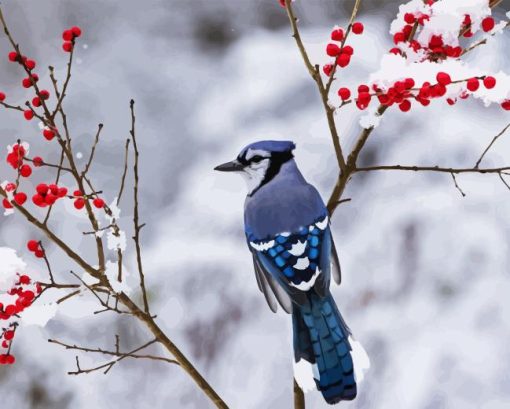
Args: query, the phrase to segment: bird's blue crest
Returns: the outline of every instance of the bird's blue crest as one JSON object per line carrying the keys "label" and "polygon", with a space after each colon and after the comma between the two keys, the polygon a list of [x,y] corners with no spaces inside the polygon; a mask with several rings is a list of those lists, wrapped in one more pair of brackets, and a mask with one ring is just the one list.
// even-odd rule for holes
{"label": "bird's blue crest", "polygon": [[288,141],[262,140],[264,141],[260,141],[252,143],[243,148],[240,154],[242,157],[249,149],[258,150],[264,150],[270,152],[286,152],[294,150],[296,146],[294,142]]}

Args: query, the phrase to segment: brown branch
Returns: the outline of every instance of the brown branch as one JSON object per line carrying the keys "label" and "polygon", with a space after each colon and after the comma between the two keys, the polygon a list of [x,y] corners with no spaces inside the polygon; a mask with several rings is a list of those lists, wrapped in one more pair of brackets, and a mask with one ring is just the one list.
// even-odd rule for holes
{"label": "brown branch", "polygon": [[291,0],[285,0],[287,14],[293,33],[292,35],[295,40],[306,67],[310,75],[317,85],[326,114],[328,125],[334,146],[339,168],[342,170],[345,168],[345,162],[339,137],[334,118],[334,108],[330,106],[328,92],[329,92],[323,82],[318,65],[313,66],[311,63],[301,38],[297,25],[297,19],[294,14],[291,2]]}
{"label": "brown branch", "polygon": [[96,148],[99,141],[100,134],[103,127],[103,123],[100,123],[97,130],[92,148],[89,158],[89,159],[82,173],[82,177],[87,174],[93,161]]}
{"label": "brown branch", "polygon": [[[360,5],[362,0],[356,0],[354,5],[348,25],[343,39],[340,45],[341,50],[344,46],[351,31],[354,20],[359,10]],[[335,78],[334,77],[337,68],[336,59],[334,64],[327,83],[325,90],[328,96],[329,96],[330,89]]]}
{"label": "brown branch", "polygon": [[294,379],[293,382],[294,403],[294,409],[305,409],[305,399],[304,394],[302,390]]}
{"label": "brown branch", "polygon": [[124,189],[125,184],[125,180],[127,175],[128,168],[129,150],[130,139],[128,138],[126,141],[125,147],[124,168],[123,173],[121,178],[121,182],[119,192],[117,196],[117,206],[119,206],[120,202]]}
{"label": "brown branch", "polygon": [[134,109],[134,100],[130,100],[131,124],[131,128],[130,133],[133,145],[134,153],[134,165],[133,169],[134,173],[134,212],[133,216],[134,230],[134,235],[133,239],[135,243],[137,263],[140,281],[140,286],[142,294],[145,312],[149,315],[149,307],[146,288],[141,256],[140,235],[140,231],[142,227],[139,222],[139,207],[138,196],[139,180],[138,167],[139,153],[136,140],[135,127],[136,119]]}
{"label": "brown branch", "polygon": [[414,171],[415,172],[421,171],[430,172],[441,172],[454,174],[467,173],[475,173],[486,174],[499,173],[510,170],[510,167],[488,168],[457,168],[434,166],[413,166],[391,165],[382,165],[380,166],[376,166],[356,168],[353,172],[364,172],[384,170]]}
{"label": "brown branch", "polygon": [[456,178],[455,173],[451,173],[452,178],[455,186],[457,190],[458,190],[463,197],[467,196],[466,195],[460,187],[457,182]]}
{"label": "brown branch", "polygon": [[497,140],[500,137],[510,128],[510,123],[504,127],[502,131],[497,134],[483,152],[480,157],[477,161],[475,165],[475,168],[478,168],[481,162],[486,154]]}
{"label": "brown branch", "polygon": [[148,354],[140,355],[135,353],[157,342],[157,340],[155,339],[147,343],[142,347],[137,348],[137,351],[125,352],[120,351],[118,336],[116,336],[115,351],[102,349],[103,348],[93,348],[83,347],[75,345],[67,344],[57,340],[52,339],[48,339],[48,342],[51,343],[56,344],[63,347],[67,350],[75,350],[87,353],[95,353],[107,355],[116,357],[142,359],[146,359],[166,362],[169,363],[179,365],[177,361],[169,358],[152,355],[146,355]]}

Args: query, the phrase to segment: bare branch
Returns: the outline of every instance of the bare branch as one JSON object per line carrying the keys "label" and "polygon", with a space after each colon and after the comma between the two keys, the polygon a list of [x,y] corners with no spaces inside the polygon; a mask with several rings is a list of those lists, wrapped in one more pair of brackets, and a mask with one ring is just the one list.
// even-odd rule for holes
{"label": "bare branch", "polygon": [[126,174],[127,176],[128,166],[129,150],[130,138],[126,139],[125,147],[124,168],[123,173],[121,179],[121,183],[118,195],[117,196],[117,207],[120,203],[120,202],[123,192],[125,184]]}
{"label": "bare branch", "polygon": [[451,173],[452,178],[455,186],[457,190],[458,190],[463,197],[467,196],[466,195],[460,187],[457,182],[456,178],[455,173]]}
{"label": "bare branch", "polygon": [[434,166],[414,166],[392,165],[383,165],[381,166],[376,166],[356,168],[353,172],[364,172],[384,170],[414,171],[416,172],[420,171],[431,172],[442,172],[454,174],[467,173],[478,173],[482,174],[493,173],[499,173],[505,171],[509,171],[510,167],[488,168],[457,168]]}
{"label": "bare branch", "polygon": [[481,162],[486,154],[497,140],[500,137],[510,128],[510,123],[504,127],[502,131],[495,136],[490,143],[483,152],[480,157],[477,161],[475,165],[475,168],[478,168]]}
{"label": "bare branch", "polygon": [[150,315],[146,288],[141,256],[140,235],[141,227],[139,221],[139,213],[138,190],[139,184],[138,163],[139,153],[136,140],[135,127],[136,119],[134,109],[134,100],[131,100],[130,104],[131,118],[131,129],[130,133],[133,144],[135,158],[134,159],[134,213],[133,217],[134,229],[134,235],[133,239],[135,243],[138,269],[140,280],[140,286],[142,294],[145,312]]}
{"label": "bare branch", "polygon": [[89,159],[82,173],[82,177],[87,174],[93,161],[96,148],[99,141],[100,134],[103,127],[103,123],[99,123],[94,142]]}

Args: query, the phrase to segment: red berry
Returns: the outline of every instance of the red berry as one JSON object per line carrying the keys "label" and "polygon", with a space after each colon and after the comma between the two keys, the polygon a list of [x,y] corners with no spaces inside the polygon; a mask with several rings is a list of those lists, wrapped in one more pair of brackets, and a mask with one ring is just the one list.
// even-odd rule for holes
{"label": "red berry", "polygon": [[406,89],[411,89],[415,86],[415,82],[413,78],[406,78],[405,81],[405,85]]}
{"label": "red berry", "polygon": [[57,195],[58,195],[59,188],[58,187],[56,184],[50,184],[49,186],[48,184],[48,189],[50,190],[52,194]]}
{"label": "red berry", "polygon": [[445,86],[450,84],[451,83],[451,79],[450,75],[444,72],[440,72],[436,75],[436,79],[438,83]]}
{"label": "red berry", "polygon": [[371,97],[369,93],[367,92],[362,92],[358,94],[358,97],[356,103],[357,107],[362,110],[366,109],[370,103],[371,99]]}
{"label": "red berry", "polygon": [[48,185],[44,184],[45,183],[41,183],[36,186],[36,191],[41,195],[45,195],[48,191]]}
{"label": "red berry", "polygon": [[333,65],[331,64],[327,64],[323,66],[323,71],[325,75],[329,77],[331,74],[333,67]]}
{"label": "red berry", "polygon": [[23,177],[28,177],[32,174],[32,170],[30,166],[26,164],[20,167],[20,175]]}
{"label": "red berry", "polygon": [[336,60],[337,65],[341,67],[342,68],[347,67],[345,66],[349,65],[351,57],[349,54],[345,54],[343,53],[339,55]]}
{"label": "red berry", "polygon": [[341,53],[346,54],[350,56],[352,56],[354,51],[353,47],[352,47],[348,45],[346,46],[345,46],[341,49]]}
{"label": "red berry", "polygon": [[456,103],[456,99],[448,98],[446,99],[448,100],[446,100],[449,105],[454,105]]}
{"label": "red berry", "polygon": [[479,81],[477,78],[473,77],[474,78],[470,78],[467,82],[467,88],[469,91],[474,92],[479,88]]}
{"label": "red berry", "polygon": [[491,89],[495,87],[496,83],[496,79],[495,78],[491,76],[486,76],[483,81],[484,85],[487,89]]}
{"label": "red berry", "polygon": [[63,43],[62,47],[65,52],[71,52],[73,50],[73,46],[72,42],[68,41],[67,41]]}
{"label": "red berry", "polygon": [[2,202],[3,205],[5,209],[12,209],[13,207],[11,203],[10,203],[8,199],[4,198]]}
{"label": "red berry", "polygon": [[48,141],[52,140],[55,136],[55,132],[52,129],[46,128],[43,131],[43,135]]}
{"label": "red berry", "polygon": [[13,51],[11,52],[9,52],[8,57],[9,61],[14,62],[18,61],[18,56],[17,52]]}
{"label": "red berry", "polygon": [[389,52],[396,55],[401,55],[402,53],[400,49],[396,47],[395,47],[391,49],[390,48]]}
{"label": "red berry", "polygon": [[501,107],[505,110],[510,110],[510,100],[506,100],[501,103]]}
{"label": "red berry", "polygon": [[466,38],[469,38],[473,36],[473,34],[471,30],[466,30],[468,31],[464,32],[463,36]]}
{"label": "red berry", "polygon": [[40,96],[43,100],[47,100],[48,99],[50,95],[49,91],[45,90],[41,90],[40,92]]}
{"label": "red berry", "polygon": [[67,188],[63,187],[61,187],[60,189],[59,187],[58,193],[59,194],[57,194],[59,198],[65,197],[66,196],[68,191]]}
{"label": "red berry", "polygon": [[328,56],[330,56],[334,57],[340,54],[340,48],[338,45],[331,43],[329,43],[326,48],[326,52]]}
{"label": "red berry", "polygon": [[74,26],[71,28],[72,34],[76,37],[77,37],[81,36],[82,32],[80,27],[76,26]]}
{"label": "red berry", "polygon": [[43,159],[41,157],[37,156],[33,158],[33,163],[34,167],[41,167],[44,163]]}
{"label": "red berry", "polygon": [[62,37],[64,41],[69,42],[73,40],[74,36],[72,30],[68,29],[70,30],[66,30],[62,33]]}
{"label": "red berry", "polygon": [[25,67],[29,70],[33,70],[36,66],[36,62],[34,60],[28,59],[25,62]]}
{"label": "red berry", "polygon": [[408,112],[410,110],[411,106],[411,102],[408,100],[403,100],[399,105],[399,109],[403,112]]}
{"label": "red berry", "polygon": [[21,284],[26,285],[27,285],[31,283],[31,280],[29,276],[25,275],[21,275],[19,281]]}
{"label": "red berry", "polygon": [[76,198],[76,196],[80,197],[78,196],[83,196],[83,193],[79,190],[75,190],[73,193],[73,194]]}
{"label": "red berry", "polygon": [[20,206],[21,206],[25,203],[27,199],[27,195],[25,193],[21,192],[14,194],[14,201]]}
{"label": "red berry", "polygon": [[338,94],[340,98],[344,101],[348,100],[350,98],[351,94],[350,90],[347,88],[343,87],[338,90]]}
{"label": "red berry", "polygon": [[355,22],[352,26],[352,31],[353,33],[358,35],[363,33],[364,29],[364,27],[362,23],[360,22]]}
{"label": "red berry", "polygon": [[41,102],[40,98],[36,96],[32,100],[32,105],[36,107],[40,107],[41,106]]}
{"label": "red berry", "polygon": [[35,240],[31,240],[27,242],[27,247],[29,251],[34,252],[38,249],[39,249],[39,243]]}
{"label": "red berry", "polygon": [[358,86],[358,93],[364,93],[364,92],[368,93],[369,91],[369,87],[367,85],[363,84],[362,84]]}
{"label": "red berry", "polygon": [[394,43],[397,44],[401,42],[405,42],[406,41],[406,37],[404,33],[402,32],[396,32],[398,33],[394,34]]}
{"label": "red berry", "polygon": [[103,208],[105,204],[104,200],[100,198],[95,198],[93,201],[94,206],[99,209]]}
{"label": "red berry", "polygon": [[34,112],[33,114],[32,110],[28,109],[24,111],[24,118],[27,120],[31,120],[34,116]]}
{"label": "red berry", "polygon": [[45,197],[44,199],[46,204],[50,205],[50,206],[54,204],[58,198],[57,196],[52,193],[48,193]]}
{"label": "red berry", "polygon": [[8,341],[12,340],[14,337],[14,331],[10,330],[4,332],[4,339]]}
{"label": "red berry", "polygon": [[432,35],[430,40],[429,43],[429,48],[438,48],[443,46],[444,44],[443,40],[441,35]]}
{"label": "red berry", "polygon": [[483,19],[481,24],[484,31],[487,32],[491,31],[494,27],[495,26],[495,22],[493,18],[491,17],[485,17],[487,18]]}
{"label": "red berry", "polygon": [[335,41],[342,41],[344,37],[344,33],[343,29],[339,28],[337,28],[331,32],[331,39]]}
{"label": "red berry", "polygon": [[34,253],[37,258],[43,258],[45,254],[43,250],[41,249],[39,249],[34,252]]}
{"label": "red berry", "polygon": [[6,97],[5,93],[1,92],[0,93],[0,102],[3,102],[4,101]]}
{"label": "red berry", "polygon": [[85,200],[83,198],[79,198],[74,201],[74,207],[79,210],[83,208],[85,205]]}
{"label": "red berry", "polygon": [[408,24],[413,24],[416,20],[414,14],[410,13],[405,13],[404,18],[405,22]]}
{"label": "red berry", "polygon": [[25,88],[30,88],[32,86],[32,82],[30,78],[24,78],[22,81],[22,86]]}
{"label": "red berry", "polygon": [[37,206],[42,207],[46,206],[45,200],[43,195],[36,193],[32,198],[33,203]]}

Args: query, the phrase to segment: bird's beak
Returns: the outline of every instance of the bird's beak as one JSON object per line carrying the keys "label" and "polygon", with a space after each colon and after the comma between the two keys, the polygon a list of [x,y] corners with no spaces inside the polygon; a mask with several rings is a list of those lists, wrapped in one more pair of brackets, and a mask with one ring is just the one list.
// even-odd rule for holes
{"label": "bird's beak", "polygon": [[234,161],[227,162],[218,166],[213,169],[217,171],[227,172],[242,171],[240,170],[244,169],[244,165],[242,164],[237,160],[232,160]]}

